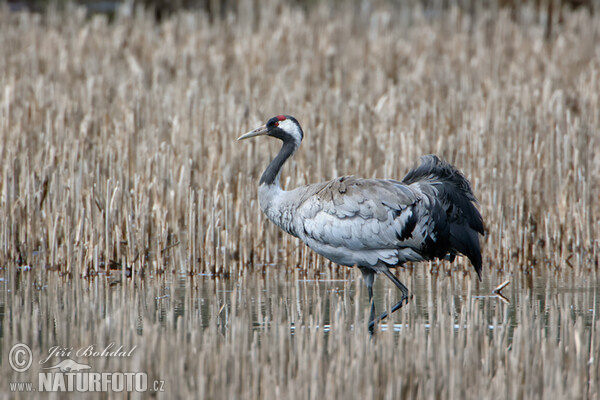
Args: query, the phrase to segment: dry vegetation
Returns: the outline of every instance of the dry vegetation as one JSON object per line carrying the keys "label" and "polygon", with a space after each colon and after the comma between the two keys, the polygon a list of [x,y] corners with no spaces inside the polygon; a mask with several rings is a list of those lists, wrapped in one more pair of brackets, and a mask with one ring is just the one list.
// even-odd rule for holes
{"label": "dry vegetation", "polygon": [[170,270],[234,274],[267,262],[322,271],[323,261],[267,223],[255,202],[257,179],[278,143],[236,143],[237,135],[282,111],[298,117],[306,132],[305,144],[285,173],[289,187],[345,174],[400,178],[423,154],[436,153],[457,165],[472,180],[486,222],[485,261],[490,268],[512,272],[537,266],[554,269],[571,265],[588,273],[597,269],[600,189],[595,177],[599,175],[600,98],[598,21],[584,12],[568,15],[553,40],[545,42],[541,24],[513,23],[506,14],[483,14],[473,21],[456,9],[424,20],[421,11],[374,11],[366,15],[318,10],[307,15],[295,9],[275,8],[210,25],[199,15],[181,15],[158,25],[146,16],[122,17],[111,25],[101,16],[86,22],[83,13],[51,16],[3,14],[0,70],[3,91],[0,111],[2,198],[0,242],[2,261],[58,270],[79,276],[97,272],[110,262],[143,273]]}
{"label": "dry vegetation", "polygon": [[[11,372],[4,358],[15,341],[33,343],[37,355],[56,343],[117,341],[140,346],[135,358],[104,365],[109,370],[138,368],[169,382],[172,397],[203,393],[208,398],[436,397],[467,398],[597,398],[600,394],[598,322],[597,312],[600,198],[600,18],[584,10],[565,13],[546,39],[544,22],[525,6],[516,22],[504,11],[478,9],[474,18],[458,9],[430,13],[419,8],[299,9],[272,4],[255,11],[251,1],[239,3],[239,16],[211,22],[201,14],[178,14],[158,24],[144,12],[87,19],[82,9],[40,15],[0,12],[0,243],[2,330],[0,391],[20,376]],[[278,149],[276,141],[235,142],[235,137],[280,112],[296,116],[305,130],[305,144],[284,171],[283,183],[290,187],[346,174],[400,178],[424,154],[435,153],[457,165],[472,181],[488,231],[483,241],[484,273],[496,283],[512,278],[520,306],[510,310],[490,298],[473,298],[475,283],[467,261],[460,260],[451,279],[427,273],[451,269],[448,263],[425,265],[430,310],[423,316],[411,309],[399,314],[401,332],[388,331],[371,340],[363,329],[366,305],[344,287],[341,294],[302,294],[297,286],[298,278],[347,278],[352,272],[328,263],[266,221],[256,201],[257,177]],[[531,299],[534,276],[545,276],[587,293],[573,316],[573,299],[564,291]],[[216,274],[217,283],[204,298],[198,288],[205,278],[197,274]],[[467,288],[459,305],[447,287],[449,282]],[[218,294],[220,278],[230,283],[234,295]],[[175,274],[187,277],[181,288],[176,283]],[[313,328],[330,322],[330,333]],[[408,282],[415,270],[399,271]],[[508,335],[511,317],[519,323]],[[282,289],[273,280],[288,282]]]}
{"label": "dry vegetation", "polygon": [[306,399],[333,398],[429,399],[434,398],[473,399],[595,399],[600,392],[598,316],[586,311],[597,302],[592,285],[585,285],[585,292],[547,290],[530,293],[523,286],[511,284],[510,299],[520,307],[505,306],[494,298],[475,296],[476,290],[459,276],[440,280],[429,274],[418,277],[428,288],[419,298],[424,307],[411,303],[398,317],[393,330],[389,324],[373,338],[366,330],[366,301],[353,301],[365,297],[362,282],[308,285],[290,281],[286,273],[273,271],[270,280],[245,271],[238,282],[216,278],[192,283],[188,278],[173,284],[165,298],[165,287],[159,284],[132,288],[125,286],[106,287],[101,283],[91,289],[79,280],[67,285],[53,273],[48,280],[46,289],[28,294],[18,293],[10,307],[15,321],[5,324],[0,385],[6,392],[10,381],[37,381],[38,366],[20,375],[7,366],[6,354],[15,341],[32,343],[36,361],[46,356],[49,347],[58,343],[75,347],[116,342],[128,349],[138,346],[131,357],[118,359],[76,358],[78,362],[91,364],[94,371],[145,371],[151,379],[164,379],[167,398],[253,399],[294,398]]}

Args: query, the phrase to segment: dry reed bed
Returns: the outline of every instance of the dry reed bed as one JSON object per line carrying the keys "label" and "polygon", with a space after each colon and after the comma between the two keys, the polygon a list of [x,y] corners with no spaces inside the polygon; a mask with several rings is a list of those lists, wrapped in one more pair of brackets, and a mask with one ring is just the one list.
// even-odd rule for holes
{"label": "dry reed bed", "polygon": [[172,271],[233,273],[271,263],[319,274],[327,263],[265,221],[255,200],[258,174],[278,148],[269,140],[237,144],[235,137],[273,115],[286,112],[297,117],[305,129],[305,144],[284,172],[283,182],[290,187],[346,174],[400,178],[423,154],[436,153],[457,165],[472,180],[487,227],[484,249],[485,267],[511,273],[536,266],[558,270],[571,267],[584,275],[598,273],[599,174],[600,90],[600,21],[584,12],[567,13],[549,41],[526,7],[516,23],[504,13],[479,12],[476,20],[456,9],[427,19],[421,10],[380,8],[358,12],[317,8],[308,13],[286,7],[268,7],[258,11],[242,1],[240,16],[211,24],[200,14],[180,14],[158,25],[146,14],[119,15],[113,24],[100,15],[87,20],[81,10],[62,15],[0,14],[0,229],[0,261],[30,266],[40,275],[44,266],[77,276],[95,275],[109,264],[129,275]]}
{"label": "dry reed bed", "polygon": [[[254,10],[242,0],[240,16],[211,24],[200,14],[180,14],[158,25],[146,14],[119,15],[112,24],[100,15],[87,20],[81,10],[62,15],[0,14],[0,303],[2,318],[0,391],[12,381],[37,381],[37,368],[18,375],[8,368],[5,355],[16,341],[30,344],[37,359],[55,344],[70,346],[116,342],[128,348],[138,346],[132,358],[88,361],[97,371],[147,371],[151,379],[166,379],[168,397],[245,398],[543,398],[599,398],[598,265],[600,82],[600,17],[567,12],[549,41],[526,7],[515,23],[505,13],[479,13],[474,21],[458,10],[425,18],[421,10],[364,9],[357,13],[317,8],[307,14],[284,6]],[[273,141],[237,144],[235,137],[279,112],[295,115],[305,128],[305,144],[283,175],[288,187],[346,174],[400,178],[423,154],[436,153],[459,166],[472,181],[489,231],[484,241],[485,279],[482,284],[462,277],[471,274],[464,259],[455,268],[446,263],[400,270],[398,274],[418,295],[393,321],[402,332],[387,329],[370,340],[364,327],[367,307],[360,280],[322,293],[300,279],[348,272],[334,267],[265,221],[256,202],[256,184],[261,170],[278,149]],[[513,282],[505,291],[512,305],[484,296],[509,273]],[[378,286],[390,303],[396,296],[390,287]],[[153,275],[153,279],[127,279],[128,275]],[[197,272],[218,274],[215,278],[201,277]],[[239,280],[221,279],[221,274],[235,275]],[[203,293],[202,281],[214,286]],[[105,280],[107,265],[115,271]],[[329,333],[313,327],[329,325]]]}
{"label": "dry reed bed", "polygon": [[[479,293],[469,281],[452,276],[441,279],[427,273],[419,279],[430,288],[420,294],[424,310],[414,302],[400,312],[394,326],[369,338],[366,328],[367,309],[364,294],[361,280],[334,285],[321,282],[323,289],[291,282],[282,272],[266,278],[244,271],[237,282],[203,277],[196,280],[159,277],[153,285],[132,287],[108,285],[105,280],[95,279],[93,285],[79,279],[67,282],[51,273],[46,286],[37,290],[29,273],[21,282],[11,281],[1,344],[3,351],[0,387],[8,397],[8,381],[36,382],[41,366],[36,363],[48,355],[48,349],[56,344],[77,348],[94,343],[101,347],[111,342],[134,350],[131,357],[119,358],[77,357],[78,362],[91,365],[94,372],[147,372],[150,380],[165,380],[165,398],[230,398],[247,399],[270,398],[374,398],[535,399],[539,398],[572,399],[598,398],[600,394],[599,342],[597,334],[600,324],[597,314],[597,287],[588,282],[581,292],[551,289],[530,291],[518,283],[512,284],[511,306],[491,297],[476,297]],[[6,352],[16,341],[31,344],[35,363],[26,373],[16,373],[6,364]],[[396,297],[390,288],[387,305]],[[39,399],[52,397],[48,393],[38,394]],[[132,399],[148,395],[132,393]]]}

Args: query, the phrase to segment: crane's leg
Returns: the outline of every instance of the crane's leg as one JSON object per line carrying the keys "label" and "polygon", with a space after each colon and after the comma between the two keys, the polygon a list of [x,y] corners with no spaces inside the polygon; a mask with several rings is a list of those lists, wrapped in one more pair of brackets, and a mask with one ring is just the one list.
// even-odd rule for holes
{"label": "crane's leg", "polygon": [[359,267],[363,277],[363,279],[367,287],[368,291],[370,307],[369,329],[372,333],[374,323],[373,323],[375,316],[375,307],[373,297],[373,287],[375,272],[369,268]]}
{"label": "crane's leg", "polygon": [[[396,277],[393,273],[391,273],[388,267],[384,265],[385,266],[379,266],[379,271],[384,273],[398,288],[402,293],[402,297],[399,302],[394,305],[391,309],[390,314],[401,308],[404,304],[404,302],[408,303],[409,297],[409,292],[406,286],[401,283]],[[373,331],[375,323],[376,323],[384,319],[388,316],[387,310],[375,319],[371,318],[371,322],[369,324],[369,330]]]}

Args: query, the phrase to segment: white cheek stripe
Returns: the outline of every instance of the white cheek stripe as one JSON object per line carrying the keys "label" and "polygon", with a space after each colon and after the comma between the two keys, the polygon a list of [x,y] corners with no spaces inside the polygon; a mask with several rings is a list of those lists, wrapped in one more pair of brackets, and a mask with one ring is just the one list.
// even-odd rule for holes
{"label": "white cheek stripe", "polygon": [[286,119],[287,120],[280,121],[278,127],[287,133],[291,135],[298,144],[302,141],[302,137],[300,129],[297,124],[295,124],[292,120]]}

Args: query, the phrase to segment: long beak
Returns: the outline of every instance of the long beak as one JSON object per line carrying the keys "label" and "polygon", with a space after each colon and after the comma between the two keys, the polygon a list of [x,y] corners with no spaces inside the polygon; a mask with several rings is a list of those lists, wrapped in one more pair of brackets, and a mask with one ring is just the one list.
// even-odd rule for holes
{"label": "long beak", "polygon": [[265,124],[241,136],[236,140],[241,140],[246,139],[257,136],[265,135],[269,132]]}

